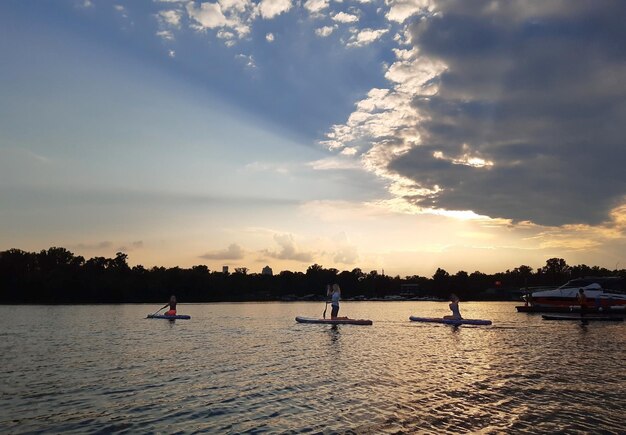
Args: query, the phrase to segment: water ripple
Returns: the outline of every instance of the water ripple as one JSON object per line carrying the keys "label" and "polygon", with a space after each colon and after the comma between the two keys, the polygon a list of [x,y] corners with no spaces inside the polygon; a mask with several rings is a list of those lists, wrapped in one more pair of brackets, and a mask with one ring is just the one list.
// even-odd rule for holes
{"label": "water ripple", "polygon": [[0,307],[1,336],[6,350],[0,356],[0,432],[126,433],[147,432],[184,433],[321,433],[370,434],[439,433],[582,432],[623,433],[626,398],[626,325],[549,323],[537,316],[515,313],[511,303],[464,303],[465,315],[494,320],[493,327],[456,327],[408,323],[408,315],[438,316],[447,311],[444,303],[344,303],[341,309],[352,316],[374,319],[372,327],[305,325],[294,323],[295,315],[321,315],[319,303],[268,304],[198,304],[183,306],[193,320],[174,322],[143,319],[152,306]]}

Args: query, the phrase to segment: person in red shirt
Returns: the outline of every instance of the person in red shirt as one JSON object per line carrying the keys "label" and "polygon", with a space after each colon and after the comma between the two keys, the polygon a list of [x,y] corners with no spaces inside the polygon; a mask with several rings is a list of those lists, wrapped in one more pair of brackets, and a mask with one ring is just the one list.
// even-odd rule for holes
{"label": "person in red shirt", "polygon": [[170,299],[169,303],[165,304],[161,309],[163,309],[169,306],[170,309],[167,312],[163,313],[167,316],[175,316],[176,314],[176,306],[177,302],[176,298],[173,294],[170,298]]}

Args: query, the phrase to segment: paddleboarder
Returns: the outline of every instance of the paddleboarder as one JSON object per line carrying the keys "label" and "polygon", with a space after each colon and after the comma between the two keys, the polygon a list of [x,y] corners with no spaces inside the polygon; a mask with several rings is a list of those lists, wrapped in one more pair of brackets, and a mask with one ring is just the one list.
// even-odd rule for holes
{"label": "paddleboarder", "polygon": [[453,294],[451,294],[450,299],[451,303],[449,305],[450,310],[451,308],[452,314],[453,315],[448,315],[444,316],[444,319],[455,320],[461,320],[462,318],[459,307],[459,299],[457,295]]}
{"label": "paddleboarder", "polygon": [[341,295],[341,291],[338,284],[334,284],[327,289],[327,296],[331,296],[331,308],[332,306],[331,315],[331,319],[336,319],[339,311],[339,303]]}
{"label": "paddleboarder", "polygon": [[171,295],[169,302],[162,307],[161,310],[169,306],[169,311],[165,312],[164,315],[169,316],[175,316],[176,314],[176,309],[177,301],[175,295]]}

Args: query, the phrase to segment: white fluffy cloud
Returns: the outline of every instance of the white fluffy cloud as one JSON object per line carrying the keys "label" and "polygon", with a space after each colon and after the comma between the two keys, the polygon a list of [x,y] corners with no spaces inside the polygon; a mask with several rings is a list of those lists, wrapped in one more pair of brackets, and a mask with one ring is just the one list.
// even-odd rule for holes
{"label": "white fluffy cloud", "polygon": [[359,17],[355,15],[344,12],[340,12],[333,15],[332,14],[332,19],[337,22],[346,24],[347,23],[354,23],[358,21]]}
{"label": "white fluffy cloud", "polygon": [[336,27],[330,26],[323,26],[325,27],[318,28],[315,30],[315,34],[320,37],[327,37],[332,34],[335,28]]}
{"label": "white fluffy cloud", "polygon": [[262,0],[258,5],[258,9],[263,19],[270,19],[290,10],[292,6],[291,0]]}
{"label": "white fluffy cloud", "polygon": [[432,12],[435,7],[435,0],[387,0],[386,3],[389,8],[386,17],[391,21],[402,23],[415,14],[426,12]]}
{"label": "white fluffy cloud", "polygon": [[382,36],[389,31],[386,29],[380,29],[376,30],[367,28],[359,31],[351,38],[347,45],[349,46],[356,47],[368,45],[382,37]]}
{"label": "white fluffy cloud", "polygon": [[212,29],[226,26],[232,24],[226,18],[222,11],[220,4],[207,2],[201,3],[198,9],[193,2],[187,4],[186,8],[190,18],[196,22],[199,29]]}
{"label": "white fluffy cloud", "polygon": [[[208,29],[219,29],[222,31],[217,37],[226,40],[225,45],[232,46],[235,42],[235,37],[242,38],[248,35],[250,31],[250,24],[253,19],[255,14],[252,3],[248,0],[224,0],[217,3],[204,2],[197,8],[194,2],[190,2],[186,5],[186,9],[192,23],[191,27],[199,31],[204,31]],[[229,38],[223,38],[227,34],[233,36]]]}
{"label": "white fluffy cloud", "polygon": [[310,13],[314,15],[318,14],[323,10],[327,9],[329,6],[329,0],[307,0],[304,4],[304,8]]}
{"label": "white fluffy cloud", "polygon": [[[340,40],[348,46],[364,46],[376,40],[391,29],[373,29],[369,28],[359,29],[357,24],[360,19],[361,11],[353,6],[344,11],[333,10],[331,0],[307,0],[295,3],[291,0],[261,0],[256,3],[251,0],[222,0],[199,2],[191,0],[185,3],[179,2],[168,3],[168,7],[156,14],[162,32],[158,35],[165,39],[175,39],[171,28],[179,29],[185,21],[195,31],[223,30],[234,36],[230,38],[223,38],[226,33],[222,32],[220,37],[226,45],[231,46],[241,39],[248,36],[256,20],[260,19],[269,20],[287,12],[295,7],[309,14],[311,19],[331,19],[334,23],[351,25],[342,31],[345,31]],[[387,13],[386,18],[395,26],[417,12],[428,10],[431,2],[426,0],[388,0],[384,8],[381,7],[377,14],[381,18]],[[314,31],[317,37],[326,37],[338,30],[338,24],[317,27]],[[370,3],[370,0],[358,0],[361,4]],[[171,33],[164,33],[167,29]],[[271,42],[271,37],[266,39]],[[396,27],[395,32],[399,31]]]}
{"label": "white fluffy cloud", "polygon": [[223,11],[232,11],[242,13],[252,6],[250,0],[219,0],[219,3]]}

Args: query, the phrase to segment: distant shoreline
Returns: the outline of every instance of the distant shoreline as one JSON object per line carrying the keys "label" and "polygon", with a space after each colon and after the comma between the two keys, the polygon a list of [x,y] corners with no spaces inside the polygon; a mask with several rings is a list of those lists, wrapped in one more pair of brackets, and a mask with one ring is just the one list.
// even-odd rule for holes
{"label": "distant shoreline", "polygon": [[553,258],[546,261],[546,265],[536,269],[523,265],[507,271],[493,274],[459,271],[452,275],[439,267],[432,277],[414,276],[392,276],[380,274],[376,271],[365,272],[358,268],[341,271],[316,264],[309,266],[305,272],[282,271],[278,274],[268,273],[252,274],[245,268],[236,268],[234,273],[224,271],[212,271],[205,265],[194,266],[189,269],[157,267],[147,269],[140,265],[129,267],[127,254],[118,251],[115,258],[95,257],[87,260],[64,248],[54,247],[38,252],[30,252],[14,249],[0,252],[0,304],[38,304],[53,305],[76,304],[112,304],[145,303],[164,304],[173,293],[182,302],[257,302],[324,301],[326,285],[337,283],[341,288],[345,301],[447,301],[453,292],[463,301],[520,301],[524,294],[539,286],[558,286],[577,276],[618,276],[626,279],[626,269],[612,271],[602,268],[583,265],[569,266],[563,259]]}
{"label": "distant shoreline", "polygon": [[[17,302],[1,302],[0,306],[81,306],[104,305],[158,305],[160,302],[73,302],[53,303],[31,302],[27,303]],[[195,301],[179,302],[179,306],[189,305],[212,304],[221,304],[268,303],[284,303],[286,304],[308,302],[309,303],[322,303],[325,301],[303,300],[250,300],[228,301]],[[382,299],[356,300],[350,299],[344,299],[342,303],[386,302],[433,302],[444,303],[449,302],[446,300],[426,300],[404,299],[400,300]],[[519,303],[523,303],[523,301],[502,300],[464,300],[460,302],[496,302]]]}

